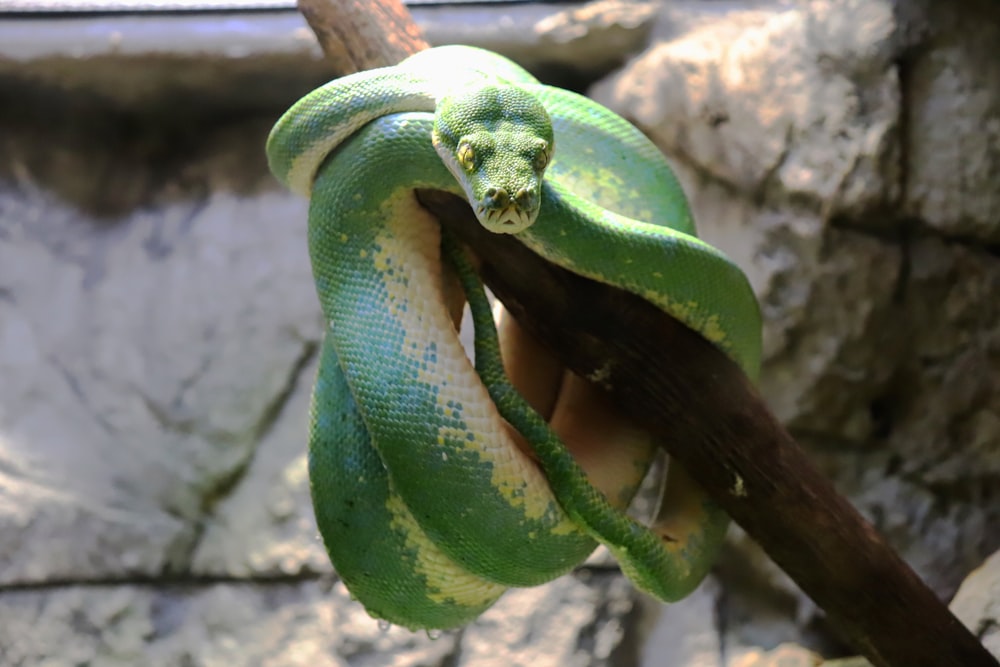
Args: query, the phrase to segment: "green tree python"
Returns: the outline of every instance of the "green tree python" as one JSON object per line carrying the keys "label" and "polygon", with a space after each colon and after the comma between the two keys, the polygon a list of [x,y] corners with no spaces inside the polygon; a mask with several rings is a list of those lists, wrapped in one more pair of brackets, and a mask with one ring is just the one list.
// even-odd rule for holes
{"label": "green tree python", "polygon": [[[361,72],[332,81],[299,100],[275,125],[266,144],[270,169],[289,188],[310,198],[308,242],[316,287],[327,324],[310,411],[309,474],[319,531],[338,575],[373,617],[410,628],[443,629],[468,624],[509,588],[537,585],[571,571],[602,542],[637,587],[667,602],[688,595],[708,572],[728,525],[728,517],[676,465],[670,465],[662,508],[648,527],[624,513],[656,449],[646,436],[611,419],[581,428],[590,413],[606,414],[577,377],[552,386],[579,399],[537,398],[500,346],[486,297],[465,253],[418,203],[413,190],[427,187],[463,196],[487,230],[512,235],[541,257],[578,274],[638,294],[712,341],[755,378],[760,357],[760,319],[756,300],[743,273],[717,250],[697,239],[685,196],[659,150],[628,122],[584,96],[544,85],[503,56],[470,47],[450,46],[420,52],[396,66]],[[466,354],[456,334],[455,295],[469,302],[475,328],[475,365]]]}

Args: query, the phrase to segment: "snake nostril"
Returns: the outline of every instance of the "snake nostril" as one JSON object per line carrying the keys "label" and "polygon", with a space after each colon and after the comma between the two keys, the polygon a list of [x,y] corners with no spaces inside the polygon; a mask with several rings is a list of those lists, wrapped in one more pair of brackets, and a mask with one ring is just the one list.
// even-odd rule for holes
{"label": "snake nostril", "polygon": [[517,193],[515,197],[516,203],[523,207],[530,206],[534,201],[534,193],[530,190],[526,188],[522,188]]}
{"label": "snake nostril", "polygon": [[491,187],[486,191],[486,195],[491,201],[494,206],[505,206],[509,203],[510,198],[506,190],[502,188]]}

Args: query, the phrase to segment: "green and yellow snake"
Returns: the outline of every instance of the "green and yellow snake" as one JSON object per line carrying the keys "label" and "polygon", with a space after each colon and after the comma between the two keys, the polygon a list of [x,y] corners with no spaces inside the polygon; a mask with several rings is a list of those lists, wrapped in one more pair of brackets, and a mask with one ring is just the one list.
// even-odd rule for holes
{"label": "green and yellow snake", "polygon": [[[420,52],[396,66],[362,72],[330,82],[297,102],[273,127],[267,146],[270,169],[289,188],[310,198],[309,247],[316,286],[327,325],[312,401],[309,462],[312,495],[320,533],[339,576],[372,616],[411,628],[452,628],[472,621],[509,587],[533,586],[562,575],[581,563],[600,541],[608,547],[637,587],[667,601],[685,596],[705,577],[729,520],[677,466],[670,466],[662,509],[648,528],[623,513],[650,461],[655,444],[621,419],[582,379],[517,361],[505,341],[503,359],[486,296],[465,254],[414,199],[417,187],[447,191],[467,198],[482,225],[494,232],[511,234],[543,258],[576,273],[638,294],[714,342],[754,378],[761,354],[758,305],[744,274],[718,251],[697,239],[685,197],[660,152],[627,121],[580,95],[541,84],[510,60],[472,47],[450,46]],[[475,366],[468,360],[456,333],[456,297],[469,302],[475,326]]]}

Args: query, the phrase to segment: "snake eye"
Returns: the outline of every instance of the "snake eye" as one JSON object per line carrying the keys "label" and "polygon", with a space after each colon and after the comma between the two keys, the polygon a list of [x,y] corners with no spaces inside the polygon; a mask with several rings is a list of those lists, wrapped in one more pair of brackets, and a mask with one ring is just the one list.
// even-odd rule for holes
{"label": "snake eye", "polygon": [[457,153],[457,159],[462,168],[467,171],[471,171],[475,169],[475,153],[471,145],[467,142],[464,142],[459,145]]}
{"label": "snake eye", "polygon": [[538,171],[544,170],[548,165],[551,158],[550,148],[547,143],[542,142],[534,158],[534,168]]}

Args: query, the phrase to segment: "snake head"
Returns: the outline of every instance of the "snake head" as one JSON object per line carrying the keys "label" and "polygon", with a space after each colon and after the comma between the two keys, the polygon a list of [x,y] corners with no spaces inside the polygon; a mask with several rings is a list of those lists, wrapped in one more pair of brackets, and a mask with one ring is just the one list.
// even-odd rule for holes
{"label": "snake head", "polygon": [[554,143],[551,119],[542,104],[528,92],[511,85],[487,85],[445,96],[437,103],[432,141],[439,155],[461,186],[479,221],[488,230],[495,233],[518,233],[534,223],[540,210],[542,180],[546,168],[552,159]]}

